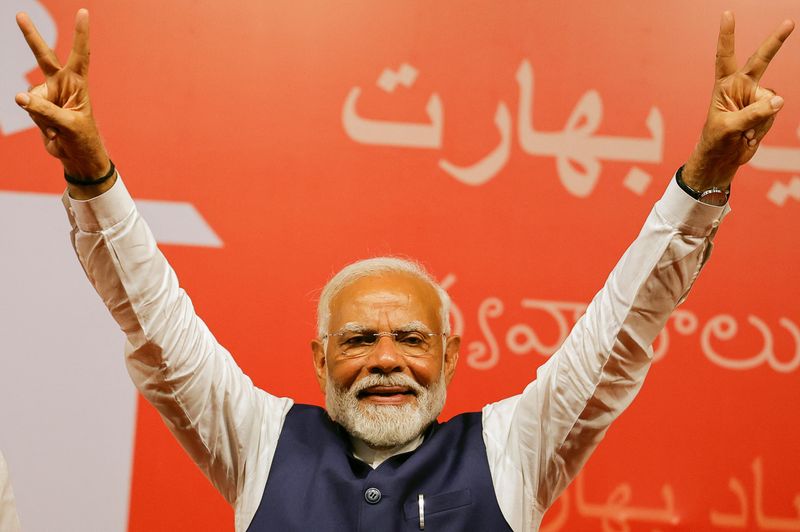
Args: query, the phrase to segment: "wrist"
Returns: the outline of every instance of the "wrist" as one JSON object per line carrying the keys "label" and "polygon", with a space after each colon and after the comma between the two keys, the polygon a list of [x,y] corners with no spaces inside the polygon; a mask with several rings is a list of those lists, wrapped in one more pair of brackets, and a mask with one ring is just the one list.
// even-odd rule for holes
{"label": "wrist", "polygon": [[111,178],[97,185],[80,185],[68,184],[68,193],[71,198],[79,200],[89,200],[102,194],[112,188],[116,181],[118,174],[115,172]]}
{"label": "wrist", "polygon": [[683,167],[682,176],[683,182],[694,190],[701,192],[713,188],[728,190],[739,165],[725,160],[720,157],[716,157],[697,146]]}
{"label": "wrist", "polygon": [[64,177],[68,184],[68,191],[70,196],[75,199],[81,200],[85,200],[93,198],[102,194],[111,188],[116,181],[117,175],[116,169],[113,163],[110,159],[106,158],[108,167],[100,175],[98,170],[94,170],[98,165],[81,165],[76,171],[81,173],[77,176],[69,173],[69,166],[64,163]]}
{"label": "wrist", "polygon": [[74,180],[80,180],[91,181],[107,174],[112,166],[111,162],[108,155],[104,154],[78,161],[62,160],[62,164],[65,175],[71,176]]}
{"label": "wrist", "polygon": [[704,190],[698,190],[694,189],[685,183],[683,177],[684,165],[677,170],[675,177],[676,183],[684,192],[697,201],[710,205],[717,206],[723,206],[727,204],[730,196],[730,187],[723,189],[716,187],[709,188]]}

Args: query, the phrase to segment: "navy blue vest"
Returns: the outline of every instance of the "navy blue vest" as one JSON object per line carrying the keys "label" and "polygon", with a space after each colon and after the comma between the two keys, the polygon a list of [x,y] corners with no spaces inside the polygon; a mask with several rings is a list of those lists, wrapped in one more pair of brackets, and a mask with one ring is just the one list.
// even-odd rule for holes
{"label": "navy blue vest", "polygon": [[282,430],[261,503],[247,532],[356,532],[395,532],[419,530],[419,493],[424,496],[425,532],[455,531],[498,532],[511,530],[500,510],[493,487],[483,439],[480,413],[462,414],[443,424],[434,423],[427,431],[423,444],[414,451],[393,456],[374,469],[351,456],[347,434],[341,427],[331,421],[322,408],[306,405],[294,405],[288,413]]}

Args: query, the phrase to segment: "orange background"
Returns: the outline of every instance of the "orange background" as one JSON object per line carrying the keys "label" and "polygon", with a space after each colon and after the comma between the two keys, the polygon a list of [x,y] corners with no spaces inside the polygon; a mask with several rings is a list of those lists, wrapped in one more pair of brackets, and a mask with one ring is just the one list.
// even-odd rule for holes
{"label": "orange background", "polygon": [[[525,322],[547,343],[558,337],[553,319],[520,306],[523,298],[585,303],[591,299],[696,141],[708,106],[719,12],[735,10],[740,63],[784,17],[800,18],[797,2],[622,2],[422,1],[384,2],[140,0],[136,2],[85,2],[92,15],[92,91],[96,115],[110,151],[134,197],[192,202],[224,242],[224,248],[163,247],[203,319],[258,385],[274,394],[320,405],[322,399],[312,373],[309,342],[315,333],[314,312],[319,289],[336,269],[359,258],[386,253],[419,258],[437,277],[456,276],[450,291],[464,318],[464,345],[486,341],[478,319],[480,303],[493,296],[504,302],[504,313],[488,322],[499,343],[498,365],[483,371],[461,361],[443,418],[520,392],[546,357],[539,353],[513,354],[505,344],[506,331]],[[737,513],[738,503],[727,487],[730,477],[741,479],[750,500],[747,530],[765,529],[752,512],[756,493],[752,465],[758,457],[763,469],[763,514],[787,519],[800,517],[792,501],[800,490],[797,436],[798,370],[782,374],[765,365],[739,372],[716,366],[700,351],[700,329],[716,315],[731,314],[740,325],[732,341],[713,340],[715,349],[736,361],[759,352],[764,338],[746,320],[752,314],[767,323],[774,336],[776,357],[787,363],[800,346],[778,322],[781,317],[800,324],[797,235],[800,201],[791,199],[779,207],[766,198],[776,180],[787,184],[794,174],[743,167],[733,187],[733,212],[719,232],[713,257],[684,308],[698,317],[699,329],[683,336],[669,323],[670,344],[631,409],[616,423],[583,473],[586,501],[603,506],[620,483],[630,483],[632,507],[663,509],[662,485],[673,487],[678,524],[631,518],[625,523],[606,522],[580,511],[573,486],[552,514],[563,512],[564,525],[550,521],[550,530],[711,530],[710,511]],[[604,104],[600,135],[646,138],[645,119],[652,106],[659,108],[665,124],[661,163],[603,162],[599,183],[587,198],[574,197],[561,183],[552,157],[530,156],[521,150],[516,134],[518,90],[514,74],[525,59],[535,72],[534,127],[559,132],[584,92],[597,90]],[[140,401],[135,447],[129,530],[232,530],[233,513],[178,447],[152,408]],[[441,149],[364,145],[350,139],[342,126],[342,103],[353,86],[363,88],[357,109],[363,117],[426,123],[425,102],[436,91],[446,111]],[[0,179],[4,190],[57,193],[63,189],[58,162],[45,156],[35,129],[0,142],[6,172]],[[763,81],[788,101],[765,144],[799,148],[796,132],[800,116],[800,43],[796,34],[778,55]],[[467,166],[492,151],[499,139],[493,116],[500,100],[512,110],[513,136],[508,164],[483,186],[465,186],[438,168],[440,158]],[[405,61],[420,72],[414,86],[385,94],[374,83],[384,68],[396,69]],[[66,58],[76,1],[44,2],[59,28],[58,54]],[[622,185],[633,163],[654,178],[641,197]]]}

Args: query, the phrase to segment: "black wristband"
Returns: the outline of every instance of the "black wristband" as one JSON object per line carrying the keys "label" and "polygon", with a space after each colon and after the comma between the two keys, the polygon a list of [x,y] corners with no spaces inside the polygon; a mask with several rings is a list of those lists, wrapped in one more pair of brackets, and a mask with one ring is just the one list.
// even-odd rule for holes
{"label": "black wristband", "polygon": [[684,166],[681,166],[676,173],[676,181],[680,188],[689,195],[696,200],[700,200],[701,192],[695,190],[690,187],[683,181],[682,177],[682,173]]}
{"label": "black wristband", "polygon": [[110,169],[108,173],[101,177],[91,180],[81,180],[69,175],[64,170],[64,177],[67,182],[74,185],[83,186],[90,186],[97,185],[101,184],[114,176],[116,172],[115,164],[109,158],[110,165]]}

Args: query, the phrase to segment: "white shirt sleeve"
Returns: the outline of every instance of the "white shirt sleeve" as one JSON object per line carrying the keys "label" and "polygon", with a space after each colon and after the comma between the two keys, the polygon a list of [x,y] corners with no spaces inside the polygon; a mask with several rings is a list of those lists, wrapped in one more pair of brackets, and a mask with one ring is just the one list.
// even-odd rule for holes
{"label": "white shirt sleeve", "polygon": [[496,494],[503,514],[514,532],[538,530],[543,514],[574,478],[603,437],[611,422],[628,406],[639,391],[652,360],[652,344],[673,310],[684,298],[710,254],[713,238],[720,221],[729,211],[728,206],[716,207],[697,202],[680,189],[673,178],[661,200],[656,203],[639,235],[623,256],[559,350],[537,370],[536,379],[526,387],[523,394],[483,407],[484,439]]}
{"label": "white shirt sleeve", "polygon": [[1,451],[0,454],[0,531],[7,532],[20,532],[21,528],[17,513],[15,500],[11,485],[10,477],[6,461]]}
{"label": "white shirt sleeve", "polygon": [[156,407],[169,429],[211,482],[234,507],[237,532],[246,530],[260,502],[285,416],[292,405],[291,399],[275,397],[255,387],[195,313],[190,299],[179,285],[176,275],[157,247],[154,237],[138,212],[122,181],[118,179],[114,186],[102,195],[86,201],[75,200],[65,193],[64,200],[72,226],[72,242],[85,273],[127,337],[125,356],[128,370],[134,383],[148,401]]}

